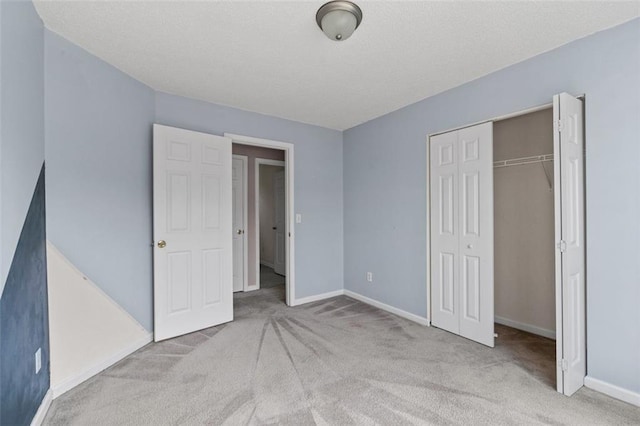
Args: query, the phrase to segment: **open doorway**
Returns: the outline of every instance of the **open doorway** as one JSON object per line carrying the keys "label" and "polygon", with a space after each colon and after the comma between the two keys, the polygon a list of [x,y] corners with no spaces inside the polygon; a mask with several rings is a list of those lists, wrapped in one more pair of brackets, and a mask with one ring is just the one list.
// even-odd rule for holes
{"label": "open doorway", "polygon": [[[288,306],[295,305],[293,210],[294,144],[229,134],[221,136],[155,124],[153,130],[153,170],[154,322],[154,341],[160,341],[231,321],[234,316],[234,288],[240,292],[259,289],[259,251],[251,249],[251,243],[255,244],[258,226],[252,216],[248,195],[258,187],[252,177],[251,157],[259,156],[238,150],[266,148],[284,162],[285,207],[284,212],[285,293],[282,298]],[[248,268],[251,252],[254,257],[255,268]],[[249,274],[250,270],[256,271],[252,283]]]}
{"label": "open doorway", "polygon": [[494,292],[496,348],[520,366],[551,387],[556,387],[556,331],[554,201],[553,108],[548,108],[493,122],[494,243]]}
{"label": "open doorway", "polygon": [[234,293],[248,292],[260,290],[291,305],[293,300],[292,251],[291,224],[292,194],[290,190],[292,173],[293,145],[247,137],[231,135],[234,160],[234,196],[233,206],[234,228],[234,259],[233,263],[234,277]]}
{"label": "open doorway", "polygon": [[261,159],[256,159],[256,183],[258,190],[256,201],[256,222],[258,226],[258,239],[256,244],[259,255],[259,262],[258,279],[260,288],[282,288],[283,294],[286,280],[285,213],[285,161]]}

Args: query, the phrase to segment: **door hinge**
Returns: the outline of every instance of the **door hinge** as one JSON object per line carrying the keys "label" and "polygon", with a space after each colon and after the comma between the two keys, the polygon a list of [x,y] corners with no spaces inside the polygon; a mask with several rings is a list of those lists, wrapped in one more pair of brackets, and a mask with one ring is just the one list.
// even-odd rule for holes
{"label": "door hinge", "polygon": [[560,251],[562,253],[566,252],[567,248],[567,246],[566,241],[562,240],[557,244],[557,247]]}
{"label": "door hinge", "polygon": [[555,130],[558,132],[562,132],[563,128],[562,124],[563,124],[561,120],[555,120],[554,123]]}
{"label": "door hinge", "polygon": [[558,364],[562,371],[568,371],[568,363],[566,359],[561,359],[558,363]]}

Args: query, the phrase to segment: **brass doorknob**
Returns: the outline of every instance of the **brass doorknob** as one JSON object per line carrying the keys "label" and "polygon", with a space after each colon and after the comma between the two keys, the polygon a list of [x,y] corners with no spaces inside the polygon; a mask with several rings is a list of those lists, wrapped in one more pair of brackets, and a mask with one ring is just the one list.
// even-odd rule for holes
{"label": "brass doorknob", "polygon": [[164,240],[160,240],[158,243],[158,247],[161,248],[167,247],[166,246],[166,242]]}

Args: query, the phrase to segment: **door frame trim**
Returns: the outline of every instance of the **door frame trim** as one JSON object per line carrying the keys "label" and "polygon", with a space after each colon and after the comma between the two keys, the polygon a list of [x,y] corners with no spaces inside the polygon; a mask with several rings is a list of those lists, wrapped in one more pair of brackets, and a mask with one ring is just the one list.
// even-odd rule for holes
{"label": "door frame trim", "polygon": [[256,266],[256,285],[259,290],[260,286],[260,228],[260,186],[259,188],[260,178],[259,166],[264,165],[281,166],[286,168],[286,161],[275,160],[260,158],[255,158],[255,169],[254,173],[255,179],[255,224],[256,236],[255,240]]}
{"label": "door frame trim", "polygon": [[[249,208],[248,199],[248,155],[232,154],[232,158],[240,159],[243,163],[243,183],[242,187],[243,195],[242,193],[243,201],[243,230],[248,229],[248,206]],[[247,233],[243,232],[243,266],[243,291],[248,291],[248,240]]]}
{"label": "door frame trim", "polygon": [[[295,218],[294,209],[294,144],[291,143],[229,133],[224,133],[224,136],[232,139],[232,143],[275,149],[283,150],[285,154],[285,181],[286,203],[286,235],[290,237],[285,241],[286,253],[286,304],[289,306],[295,306],[295,244],[294,220]],[[256,259],[257,264],[260,259]]]}

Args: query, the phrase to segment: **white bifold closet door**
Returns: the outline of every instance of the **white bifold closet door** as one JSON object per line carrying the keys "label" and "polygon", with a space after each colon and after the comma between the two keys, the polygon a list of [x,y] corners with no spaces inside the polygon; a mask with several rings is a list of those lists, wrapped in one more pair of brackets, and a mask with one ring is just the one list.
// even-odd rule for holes
{"label": "white bifold closet door", "polygon": [[558,391],[570,396],[583,386],[586,374],[585,295],[586,290],[585,281],[584,149],[583,112],[582,101],[566,93],[554,96],[554,138],[555,170],[555,188],[560,188],[555,193],[556,213],[555,233],[558,244],[556,255],[556,325],[558,371],[557,382]]}
{"label": "white bifold closet door", "polygon": [[432,321],[435,326],[489,346],[494,347],[493,204],[493,126],[490,122],[434,136],[430,140],[430,200]]}
{"label": "white bifold closet door", "polygon": [[153,140],[153,212],[154,256],[154,340],[159,341],[233,320],[232,275],[232,168],[231,139],[222,137],[154,124]]}

